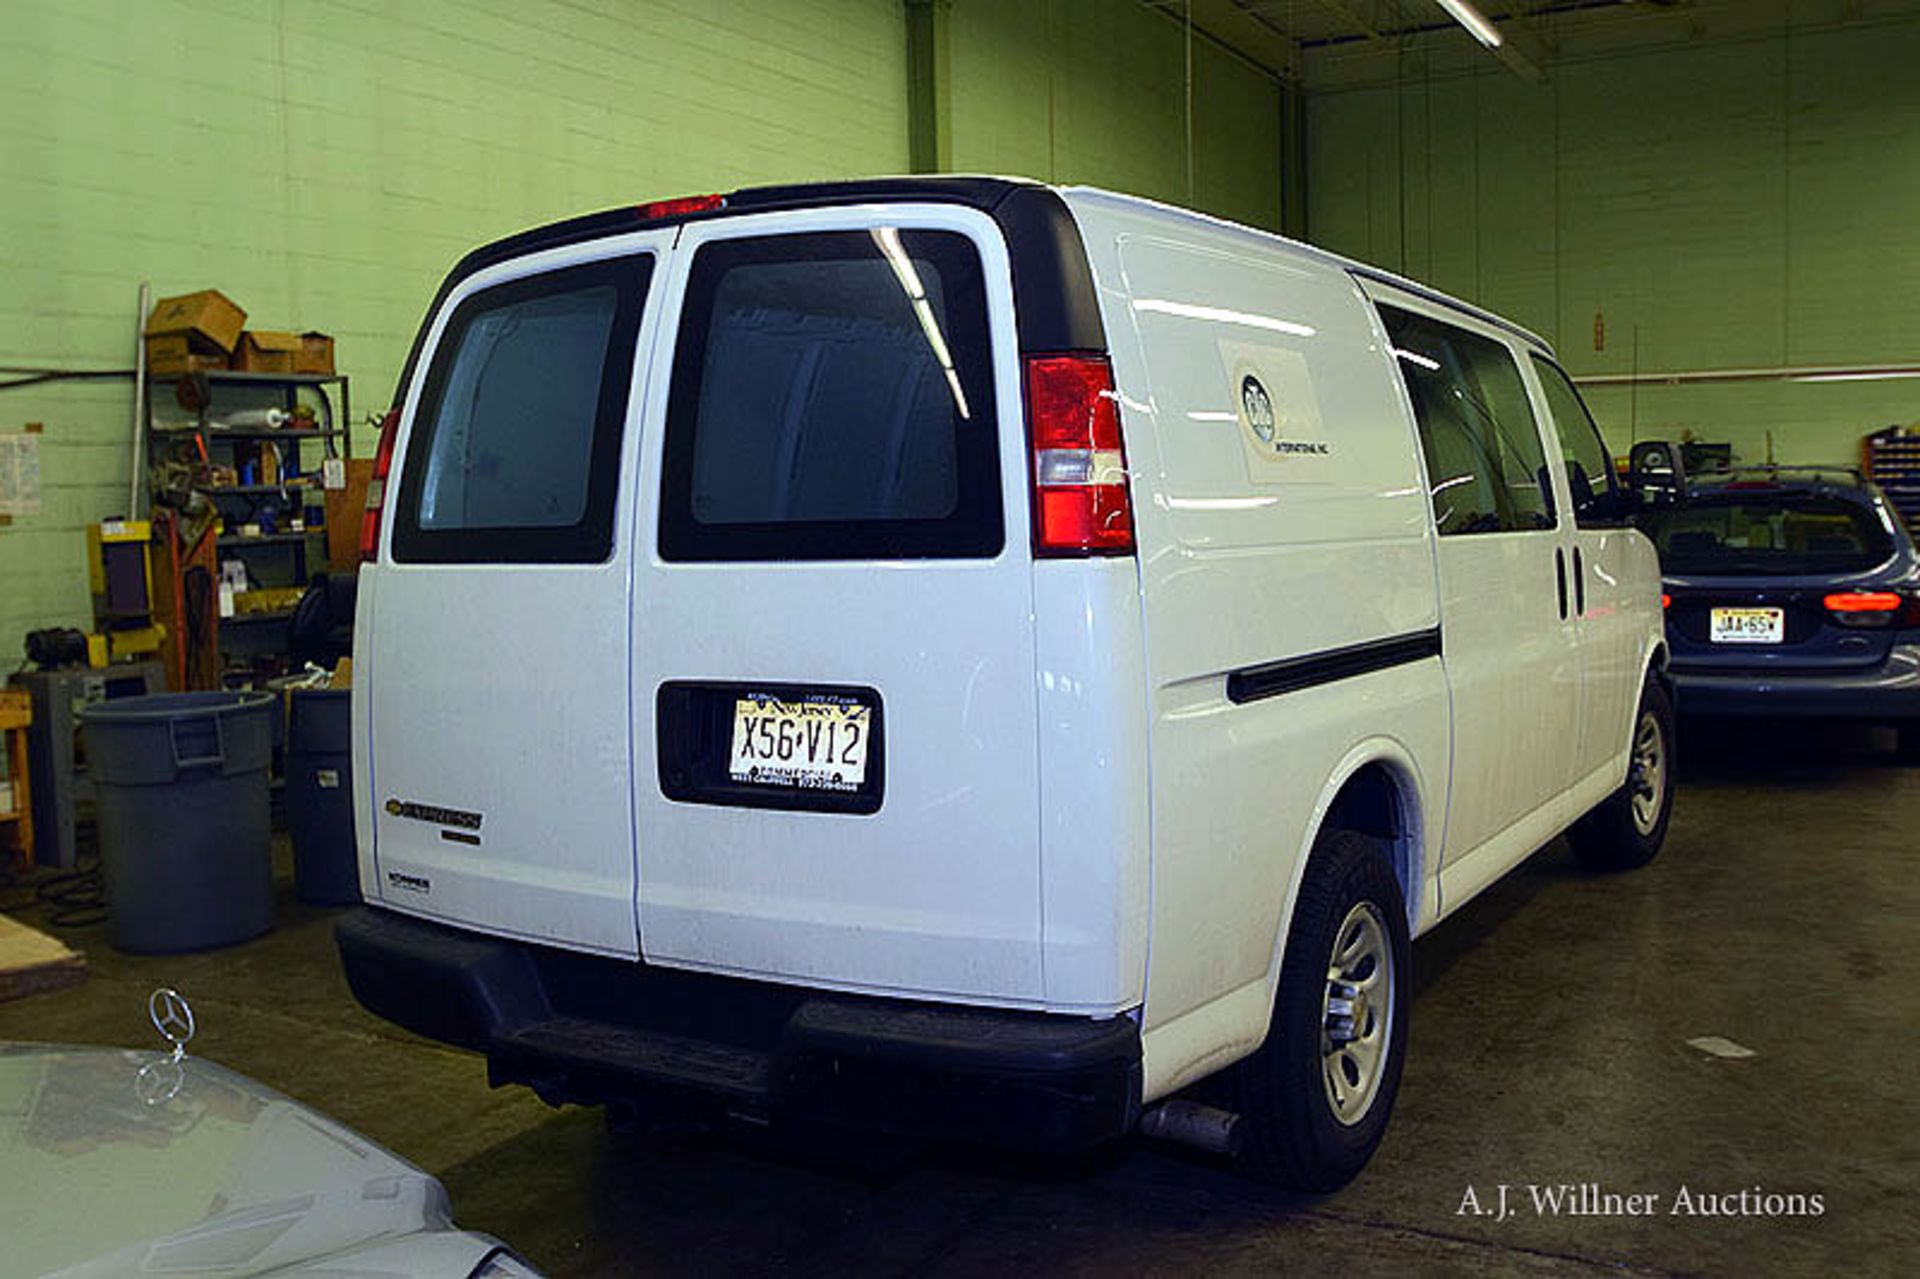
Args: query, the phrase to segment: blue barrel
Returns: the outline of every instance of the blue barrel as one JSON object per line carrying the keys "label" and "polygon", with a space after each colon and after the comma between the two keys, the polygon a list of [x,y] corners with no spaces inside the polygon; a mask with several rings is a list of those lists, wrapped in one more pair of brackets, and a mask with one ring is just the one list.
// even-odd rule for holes
{"label": "blue barrel", "polygon": [[79,712],[95,795],[110,940],[117,949],[137,953],[165,953],[203,949],[237,942],[266,932],[274,924],[268,773],[272,749],[270,693],[198,692],[115,699],[84,706]]}
{"label": "blue barrel", "polygon": [[286,761],[286,809],[294,856],[296,891],[303,900],[322,905],[356,905],[360,899],[351,792],[351,696],[349,690],[293,690],[290,695]]}

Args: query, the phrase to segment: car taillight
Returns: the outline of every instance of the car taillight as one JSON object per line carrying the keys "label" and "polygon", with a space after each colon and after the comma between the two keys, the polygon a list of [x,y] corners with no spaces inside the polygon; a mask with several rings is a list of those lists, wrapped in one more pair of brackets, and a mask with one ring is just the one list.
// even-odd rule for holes
{"label": "car taillight", "polygon": [[1107,357],[1094,355],[1030,356],[1026,362],[1026,400],[1034,492],[1035,554],[1049,557],[1131,554],[1135,545],[1125,457],[1112,372]]}
{"label": "car taillight", "polygon": [[1844,626],[1858,628],[1905,627],[1920,626],[1920,600],[1897,592],[1859,590],[1826,594],[1822,602],[1834,621]]}
{"label": "car taillight", "polygon": [[1670,609],[1672,602],[1672,597],[1670,593],[1663,592],[1661,596],[1661,605],[1663,610]]}
{"label": "car taillight", "polygon": [[400,417],[400,409],[393,408],[384,416],[367,492],[360,533],[360,556],[363,562],[373,560],[377,555],[386,484],[389,476]]}
{"label": "car taillight", "polygon": [[1828,594],[1822,603],[1828,610],[1838,613],[1888,613],[1898,611],[1905,601],[1899,594],[1891,592],[1856,591]]}

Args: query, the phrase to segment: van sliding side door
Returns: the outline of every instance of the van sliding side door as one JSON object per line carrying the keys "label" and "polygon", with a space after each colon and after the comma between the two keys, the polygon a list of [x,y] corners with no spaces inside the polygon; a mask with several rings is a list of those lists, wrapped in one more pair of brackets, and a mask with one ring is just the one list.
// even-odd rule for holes
{"label": "van sliding side door", "polygon": [[1567,545],[1540,435],[1518,362],[1504,332],[1449,307],[1369,281],[1417,421],[1436,527],[1445,664],[1453,700],[1454,749],[1444,866],[1501,838],[1502,849],[1467,879],[1484,883],[1552,834],[1531,835],[1553,817],[1550,807],[1568,786],[1578,706],[1571,621],[1574,606]]}
{"label": "van sliding side door", "polygon": [[1550,426],[1549,453],[1561,474],[1573,525],[1570,535],[1571,579],[1579,642],[1581,710],[1573,764],[1577,780],[1608,768],[1607,790],[1622,779],[1611,771],[1627,750],[1631,721],[1637,708],[1642,672],[1638,669],[1651,599],[1629,597],[1627,584],[1648,581],[1641,563],[1648,549],[1624,519],[1621,488],[1608,450],[1567,374],[1551,358],[1532,352],[1528,364],[1538,386],[1542,420]]}

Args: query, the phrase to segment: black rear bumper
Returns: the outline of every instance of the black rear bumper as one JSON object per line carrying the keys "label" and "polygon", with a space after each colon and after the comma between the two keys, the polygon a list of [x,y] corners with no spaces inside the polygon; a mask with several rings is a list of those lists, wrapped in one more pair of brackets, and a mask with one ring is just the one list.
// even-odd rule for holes
{"label": "black rear bumper", "polygon": [[1670,671],[1677,691],[1676,708],[1683,714],[1709,716],[1763,716],[1844,719],[1898,723],[1920,719],[1920,645],[1895,641],[1886,659],[1871,667],[1833,670],[1747,668],[1731,669],[1721,663],[1689,665],[1686,654],[1676,654]]}
{"label": "black rear bumper", "polygon": [[335,930],[345,972],[355,995],[370,1011],[424,1036],[487,1054],[493,1083],[527,1083],[552,1103],[642,1100],[761,1121],[795,1120],[1022,1150],[1074,1151],[1130,1132],[1138,1116],[1141,1082],[1138,1028],[1126,1017],[1103,1020],[862,997],[665,969],[469,933],[385,911],[363,908],[344,916]]}

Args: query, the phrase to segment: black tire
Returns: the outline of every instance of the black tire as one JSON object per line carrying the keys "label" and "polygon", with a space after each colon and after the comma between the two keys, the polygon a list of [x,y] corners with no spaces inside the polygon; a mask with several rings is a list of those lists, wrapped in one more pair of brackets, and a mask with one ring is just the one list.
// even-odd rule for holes
{"label": "black tire", "polygon": [[[1404,1062],[1411,984],[1409,929],[1401,891],[1380,844],[1351,831],[1324,831],[1315,842],[1289,927],[1271,1025],[1262,1047],[1229,1072],[1236,1109],[1241,1114],[1239,1162],[1243,1172],[1258,1180],[1314,1193],[1333,1192],[1353,1179],[1370,1159],[1382,1138],[1396,1097]],[[1343,1017],[1331,974],[1340,951],[1358,940],[1366,954],[1386,960],[1342,973],[1371,985],[1352,1018]],[[1362,1057],[1354,1047],[1335,1053],[1336,1036],[1345,1033],[1356,1046],[1383,1035],[1360,1087],[1354,1079]],[[1347,1083],[1349,1111],[1343,1114],[1328,1075],[1336,1073]],[[1378,1007],[1383,989],[1387,1007]]]}
{"label": "black tire", "polygon": [[1896,725],[1896,754],[1899,762],[1908,765],[1920,765],[1920,721],[1903,721]]}
{"label": "black tire", "polygon": [[1677,759],[1675,721],[1670,694],[1657,679],[1646,681],[1634,720],[1628,778],[1619,789],[1579,820],[1568,832],[1569,843],[1579,860],[1591,869],[1606,871],[1630,870],[1646,865],[1659,853],[1671,817]]}

